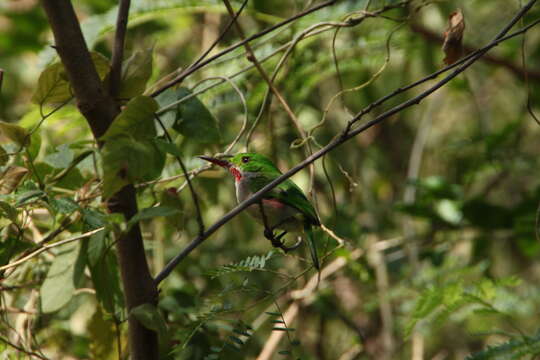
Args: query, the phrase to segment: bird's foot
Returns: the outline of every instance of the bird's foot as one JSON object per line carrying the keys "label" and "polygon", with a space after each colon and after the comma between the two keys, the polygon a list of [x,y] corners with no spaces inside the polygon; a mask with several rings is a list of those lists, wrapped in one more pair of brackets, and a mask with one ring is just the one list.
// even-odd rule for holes
{"label": "bird's foot", "polygon": [[283,241],[280,240],[287,234],[287,231],[284,231],[280,234],[276,236],[273,231],[273,230],[267,228],[264,232],[265,237],[270,240],[272,244],[274,247],[282,249],[284,252],[288,252],[294,250],[299,247],[302,241],[302,239],[301,238],[298,242],[291,246],[286,246]]}

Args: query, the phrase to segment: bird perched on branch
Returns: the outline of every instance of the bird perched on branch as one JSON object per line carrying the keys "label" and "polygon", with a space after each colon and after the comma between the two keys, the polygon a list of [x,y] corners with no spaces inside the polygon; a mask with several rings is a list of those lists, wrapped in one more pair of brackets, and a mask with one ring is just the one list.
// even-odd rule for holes
{"label": "bird perched on branch", "polygon": [[[314,267],[320,272],[319,260],[314,240],[313,227],[321,225],[314,208],[302,191],[292,180],[287,179],[265,194],[260,202],[254,204],[247,208],[248,213],[264,225],[265,229],[264,233],[265,237],[272,241],[273,246],[281,248],[286,252],[297,248],[301,243],[301,238],[295,245],[288,247],[280,240],[289,232],[306,234],[308,244]],[[240,153],[227,159],[220,159],[201,155],[200,158],[220,166],[228,170],[235,178],[236,195],[238,202],[242,202],[252,195],[277,178],[283,173],[265,156],[255,153]],[[278,236],[274,231],[278,229],[283,230]]]}

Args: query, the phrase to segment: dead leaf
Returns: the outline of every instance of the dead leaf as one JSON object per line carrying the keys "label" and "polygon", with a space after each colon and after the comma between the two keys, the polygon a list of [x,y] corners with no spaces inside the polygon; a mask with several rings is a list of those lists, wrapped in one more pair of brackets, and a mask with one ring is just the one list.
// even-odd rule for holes
{"label": "dead leaf", "polygon": [[443,50],[446,56],[443,61],[447,66],[455,62],[462,56],[463,52],[462,40],[465,27],[464,19],[463,14],[459,8],[456,11],[450,14],[449,19],[449,25],[447,29],[443,35],[444,37]]}
{"label": "dead leaf", "polygon": [[24,177],[29,171],[26,168],[18,166],[8,166],[4,171],[0,177],[0,194],[8,194],[15,190]]}

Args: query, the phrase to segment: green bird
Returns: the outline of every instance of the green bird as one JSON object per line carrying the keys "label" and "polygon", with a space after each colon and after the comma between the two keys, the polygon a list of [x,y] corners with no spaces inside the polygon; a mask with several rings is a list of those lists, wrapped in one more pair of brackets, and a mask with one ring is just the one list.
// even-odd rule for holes
{"label": "green bird", "polygon": [[[265,236],[272,241],[273,245],[287,251],[297,248],[300,244],[301,240],[292,247],[287,247],[281,242],[281,238],[288,232],[305,233],[308,239],[308,244],[314,267],[320,271],[319,261],[313,234],[313,227],[321,225],[315,209],[299,187],[292,180],[287,179],[265,194],[261,202],[251,205],[246,211],[265,226]],[[200,158],[220,166],[228,170],[235,177],[236,196],[239,203],[243,201],[283,174],[266,156],[255,153],[240,153],[227,160],[204,156],[200,156]],[[281,234],[274,236],[274,229],[284,230]]]}

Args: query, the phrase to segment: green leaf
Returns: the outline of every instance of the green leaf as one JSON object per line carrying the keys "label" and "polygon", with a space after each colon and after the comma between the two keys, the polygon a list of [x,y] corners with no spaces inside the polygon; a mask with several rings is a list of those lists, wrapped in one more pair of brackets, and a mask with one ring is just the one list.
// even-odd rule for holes
{"label": "green leaf", "polygon": [[15,237],[9,237],[0,243],[0,266],[7,264],[15,256],[23,251],[28,249],[32,247],[32,244],[20,240]]}
{"label": "green leaf", "polygon": [[[35,93],[33,94],[32,101],[37,104],[58,104],[63,103],[70,99],[73,95],[70,86],[67,74],[62,63],[55,63],[48,66],[40,75]],[[91,52],[91,57],[95,67],[101,80],[103,80],[109,71],[109,62],[107,58],[96,52]]]}
{"label": "green leaf", "polygon": [[540,353],[540,332],[531,337],[525,336],[513,338],[506,342],[487,347],[485,350],[467,356],[464,360],[515,360],[531,358],[532,359]]}
{"label": "green leaf", "polygon": [[88,247],[87,251],[88,261],[89,266],[95,266],[105,254],[104,252],[107,246],[106,239],[107,231],[104,229],[94,234],[89,238],[88,243]]}
{"label": "green leaf", "polygon": [[161,342],[163,342],[168,336],[167,326],[163,317],[156,306],[148,303],[145,303],[134,308],[130,311],[130,315],[134,316],[145,327],[158,333]]}
{"label": "green leaf", "polygon": [[15,205],[17,207],[25,204],[35,199],[44,197],[47,194],[41,190],[28,190],[30,191],[26,191],[19,194],[17,194],[17,201]]}
{"label": "green leaf", "polygon": [[42,310],[46,313],[52,313],[64,307],[71,299],[75,290],[74,277],[75,269],[75,265],[78,255],[79,243],[72,243],[62,247],[59,254],[57,255],[48,271],[47,276],[41,287]]}
{"label": "green leaf", "polygon": [[[200,100],[194,96],[177,106],[176,120],[172,127],[190,140],[201,143],[208,144],[220,143],[221,138],[217,120]],[[178,101],[192,93],[186,88],[182,87],[177,90],[176,94]]]}
{"label": "green leaf", "polygon": [[156,132],[154,122],[154,114],[158,107],[157,103],[153,98],[146,96],[137,96],[128,102],[124,110],[116,117],[111,125],[100,139],[107,141],[119,136],[126,136],[138,140],[152,138],[156,136]]}
{"label": "green leaf", "polygon": [[[124,308],[124,300],[120,285],[119,270],[116,257],[112,251],[107,251],[108,247],[105,241],[105,236],[97,238],[91,237],[88,248],[88,257],[90,273],[96,292],[96,296],[103,309],[112,314],[116,314]],[[92,249],[92,242],[103,241],[99,244],[100,249]],[[98,245],[94,243],[93,246]]]}
{"label": "green leaf", "polygon": [[113,359],[117,353],[115,349],[115,338],[117,335],[115,331],[113,322],[106,320],[103,312],[98,305],[96,311],[93,315],[88,325],[88,329],[89,335],[92,340],[90,346],[90,354],[92,359]]}
{"label": "green leaf", "polygon": [[104,174],[103,183],[103,197],[108,198],[121,189],[124,185],[140,182],[152,180],[160,175],[165,163],[165,156],[160,152],[152,141],[135,141],[125,137],[121,137],[111,141],[107,141],[102,149],[103,167]]}
{"label": "green leaf", "polygon": [[141,210],[128,221],[127,226],[128,230],[130,228],[138,222],[142,220],[150,219],[156,217],[162,216],[164,217],[173,215],[177,214],[181,211],[172,207],[162,206],[158,206],[156,207],[152,207]]}
{"label": "green leaf", "polygon": [[20,146],[26,146],[30,145],[31,140],[28,131],[22,127],[15,124],[7,123],[0,120],[0,137],[4,137],[10,140]]}
{"label": "green leaf", "polygon": [[84,230],[87,231],[93,230],[101,227],[105,225],[105,215],[93,209],[83,209],[82,212],[83,216]]}
{"label": "green leaf", "polygon": [[5,217],[15,223],[17,219],[17,210],[8,203],[3,201],[0,201],[0,213],[2,217]]}
{"label": "green leaf", "polygon": [[74,153],[70,148],[68,144],[63,144],[57,147],[57,151],[46,156],[43,161],[56,168],[61,169],[68,167],[72,161],[74,157]]}
{"label": "green leaf", "polygon": [[154,139],[154,141],[157,147],[162,151],[178,157],[179,157],[183,156],[179,148],[175,144],[158,138],[159,139]]}
{"label": "green leaf", "polygon": [[80,209],[80,207],[78,203],[77,203],[72,199],[67,197],[64,197],[60,198],[56,198],[50,199],[49,203],[54,210],[59,213],[64,214],[70,214]]}
{"label": "green leaf", "polygon": [[36,90],[32,97],[32,101],[37,104],[56,104],[65,102],[73,96],[70,88],[68,79],[62,63],[55,63],[50,65],[40,74]]}
{"label": "green leaf", "polygon": [[459,224],[463,217],[461,211],[457,202],[447,199],[442,199],[435,205],[435,210],[440,217],[444,220],[451,224],[455,225]]}
{"label": "green leaf", "polygon": [[30,142],[27,147],[27,153],[32,159],[36,159],[40,151],[41,147],[42,141],[40,133],[36,131],[30,136]]}
{"label": "green leaf", "polygon": [[120,89],[118,98],[128,99],[142,94],[146,88],[146,84],[152,73],[152,62],[153,48],[146,51],[136,51],[127,59],[123,63]]}

